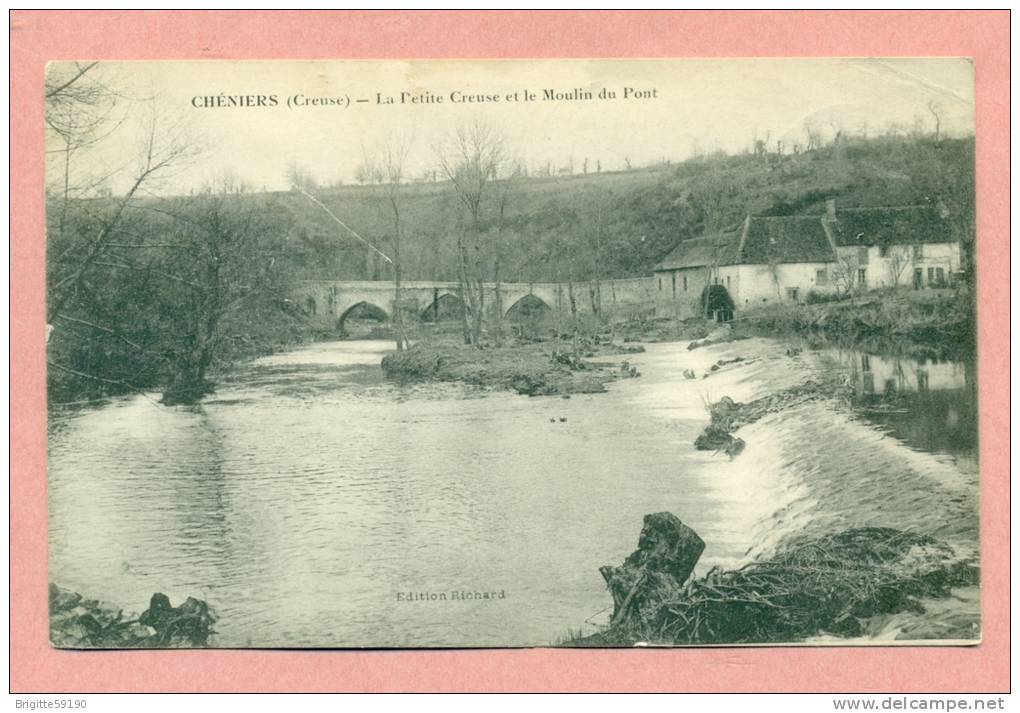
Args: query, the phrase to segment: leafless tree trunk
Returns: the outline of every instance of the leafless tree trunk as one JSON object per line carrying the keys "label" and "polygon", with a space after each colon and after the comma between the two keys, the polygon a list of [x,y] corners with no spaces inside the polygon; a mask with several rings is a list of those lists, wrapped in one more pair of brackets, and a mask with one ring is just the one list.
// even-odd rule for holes
{"label": "leafless tree trunk", "polygon": [[934,135],[934,140],[936,144],[940,143],[941,137],[941,107],[936,101],[930,101],[927,105],[928,110],[933,115],[935,124]]}
{"label": "leafless tree trunk", "polygon": [[124,121],[111,115],[120,96],[100,82],[91,82],[98,63],[78,64],[69,76],[47,76],[45,118],[50,134],[48,144],[58,143],[59,147],[50,151],[62,154],[59,189],[60,211],[56,229],[59,242],[68,243],[62,253],[49,260],[47,320],[50,325],[77,292],[85,277],[106,255],[128,209],[134,207],[135,197],[151,182],[172,167],[185,162],[198,151],[195,144],[177,125],[158,115],[154,102],[150,101],[150,114],[139,150],[139,160],[131,183],[125,193],[109,202],[109,207],[97,221],[92,234],[77,236],[73,241],[67,234],[69,209],[77,196],[85,197],[95,193],[109,176],[86,176],[79,183],[73,179],[72,159],[80,151],[112,135]]}
{"label": "leafless tree trunk", "polygon": [[499,182],[507,161],[505,139],[489,125],[479,121],[470,125],[457,128],[444,146],[439,144],[435,150],[442,171],[452,185],[458,199],[467,212],[470,237],[471,260],[467,259],[463,238],[459,235],[459,250],[462,278],[471,297],[473,312],[469,339],[475,345],[480,347],[485,305],[485,250],[483,244],[486,202],[495,185]]}

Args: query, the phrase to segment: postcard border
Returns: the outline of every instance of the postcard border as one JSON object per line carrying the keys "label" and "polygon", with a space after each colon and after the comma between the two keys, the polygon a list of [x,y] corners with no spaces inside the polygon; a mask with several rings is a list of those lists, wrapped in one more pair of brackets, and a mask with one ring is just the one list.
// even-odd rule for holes
{"label": "postcard border", "polygon": [[[1008,691],[1009,685],[1009,151],[1009,11],[213,11],[12,11],[10,15],[11,66],[11,478],[10,483],[11,691],[24,692],[203,691],[726,691],[734,692]],[[43,67],[53,59],[393,59],[678,58],[731,56],[966,56],[975,62],[978,212],[979,386],[983,642],[970,647],[820,648],[720,648],[632,650],[543,649],[404,651],[125,651],[90,653],[51,649],[47,640],[43,187]]]}

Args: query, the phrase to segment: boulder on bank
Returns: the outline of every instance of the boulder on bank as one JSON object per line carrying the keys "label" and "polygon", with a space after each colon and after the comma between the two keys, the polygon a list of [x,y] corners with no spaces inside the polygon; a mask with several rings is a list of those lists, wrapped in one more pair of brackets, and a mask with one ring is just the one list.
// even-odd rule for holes
{"label": "boulder on bank", "polygon": [[726,395],[709,406],[710,423],[694,441],[695,449],[726,452],[731,458],[742,452],[746,443],[731,433],[744,426],[755,422],[769,414],[778,412],[806,402],[837,396],[845,391],[847,387],[833,383],[823,384],[810,380],[804,383],[747,403],[736,402]]}
{"label": "boulder on bank", "polygon": [[645,516],[637,548],[619,567],[606,565],[599,569],[611,593],[614,602],[613,625],[618,624],[632,616],[643,616],[665,599],[676,595],[691,574],[705,547],[705,543],[695,532],[672,513],[660,512]]}
{"label": "boulder on bank", "polygon": [[732,458],[741,453],[746,445],[742,439],[733,436],[731,432],[741,425],[739,418],[744,405],[733,401],[730,397],[725,396],[709,406],[711,422],[695,440],[694,445],[697,450],[723,452]]}
{"label": "boulder on bank", "polygon": [[157,593],[152,596],[149,609],[137,617],[124,614],[123,610],[109,603],[84,598],[81,594],[50,584],[49,597],[51,643],[58,648],[186,648],[207,646],[216,617],[204,601],[188,597],[180,607],[173,608],[167,595]]}

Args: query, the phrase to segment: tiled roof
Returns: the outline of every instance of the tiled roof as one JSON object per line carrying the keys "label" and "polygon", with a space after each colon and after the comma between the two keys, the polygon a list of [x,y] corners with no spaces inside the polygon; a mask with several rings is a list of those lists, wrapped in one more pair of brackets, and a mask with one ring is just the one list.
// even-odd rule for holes
{"label": "tiled roof", "polygon": [[683,241],[654,268],[658,271],[735,264],[804,263],[832,262],[836,259],[833,246],[852,246],[951,242],[955,240],[948,221],[940,217],[938,211],[927,206],[856,208],[837,210],[835,222],[823,216],[751,216],[736,229],[709,236]]}
{"label": "tiled roof", "polygon": [[949,222],[939,216],[938,211],[927,206],[846,209],[837,211],[835,223],[831,223],[834,240],[838,246],[855,246],[955,242]]}
{"label": "tiled roof", "polygon": [[678,245],[653,269],[657,271],[733,264],[736,260],[742,226],[734,231],[725,231],[715,235],[685,240]]}
{"label": "tiled roof", "polygon": [[835,260],[835,255],[820,216],[785,216],[783,217],[751,217],[740,256],[740,263],[747,264],[787,263],[810,262],[827,262]]}

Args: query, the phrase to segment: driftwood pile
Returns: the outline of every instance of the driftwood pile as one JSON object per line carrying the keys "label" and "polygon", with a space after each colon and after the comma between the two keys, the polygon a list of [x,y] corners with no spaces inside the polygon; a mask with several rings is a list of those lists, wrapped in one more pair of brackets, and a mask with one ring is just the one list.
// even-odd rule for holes
{"label": "driftwood pile", "polygon": [[928,536],[887,528],[859,528],[821,537],[801,538],[783,547],[771,560],[752,563],[731,572],[713,569],[700,579],[690,575],[705,546],[700,537],[669,512],[646,515],[637,550],[619,567],[600,567],[614,600],[614,613],[608,630],[572,645],[632,645],[637,642],[684,644],[762,643],[795,642],[820,634],[848,637],[863,635],[868,617],[907,611],[924,613],[921,597],[948,597],[951,588],[978,583],[979,568],[957,558],[951,547]]}

